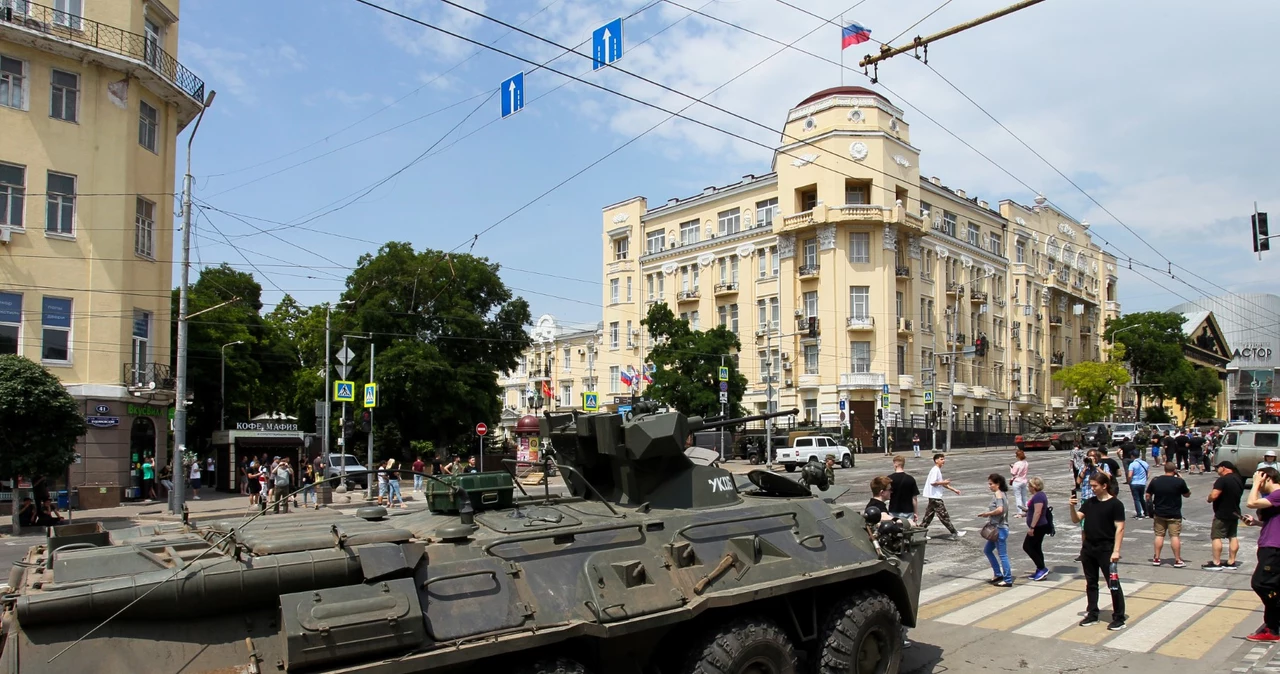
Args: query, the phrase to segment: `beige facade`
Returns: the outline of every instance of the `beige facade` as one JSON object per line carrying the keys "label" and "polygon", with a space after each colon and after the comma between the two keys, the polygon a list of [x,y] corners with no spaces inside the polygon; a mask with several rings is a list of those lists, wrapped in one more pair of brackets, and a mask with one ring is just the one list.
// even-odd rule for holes
{"label": "beige facade", "polygon": [[[1029,207],[1007,199],[994,205],[919,174],[919,154],[901,110],[880,95],[852,86],[816,93],[789,112],[771,172],[651,208],[642,196],[603,208],[604,284],[601,359],[619,363],[644,361],[650,343],[639,323],[653,303],[664,302],[696,328],[727,324],[743,342],[738,364],[751,382],[743,405],[752,410],[799,408],[801,418],[834,425],[844,419],[867,441],[882,392],[887,386],[890,418],[926,414],[925,393],[931,391],[940,411],[951,398],[959,419],[993,421],[1070,408],[1070,399],[1050,377],[1061,366],[1101,356],[1099,335],[1106,319],[1117,314],[1115,261],[1091,242],[1087,225],[1055,210],[1040,196]],[[976,345],[985,355],[967,356],[961,352]]]}
{"label": "beige facade", "polygon": [[79,451],[83,459],[72,467],[72,483],[105,482],[130,486],[134,456],[165,455],[168,408],[172,405],[174,381],[170,371],[170,298],[174,225],[176,136],[199,112],[205,85],[172,57],[177,47],[177,0],[69,0],[56,8],[22,0],[0,1],[0,128],[5,129],[0,147],[0,352],[17,353],[43,364],[61,379],[92,419]]}

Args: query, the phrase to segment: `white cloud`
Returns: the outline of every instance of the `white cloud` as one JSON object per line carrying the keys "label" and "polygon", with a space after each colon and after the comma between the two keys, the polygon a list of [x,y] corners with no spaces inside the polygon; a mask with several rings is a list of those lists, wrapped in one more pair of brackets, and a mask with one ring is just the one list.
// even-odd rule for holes
{"label": "white cloud", "polygon": [[198,73],[205,81],[207,87],[223,91],[246,103],[255,101],[253,90],[246,78],[245,71],[249,66],[250,58],[248,53],[219,47],[206,47],[196,42],[185,40],[182,46],[182,58],[194,72]]}

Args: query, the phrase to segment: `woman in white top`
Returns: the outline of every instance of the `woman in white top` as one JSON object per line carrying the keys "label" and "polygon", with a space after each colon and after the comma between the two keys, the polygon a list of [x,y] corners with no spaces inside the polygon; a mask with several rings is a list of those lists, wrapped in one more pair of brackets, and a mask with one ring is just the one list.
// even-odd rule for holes
{"label": "woman in white top", "polygon": [[1021,517],[1026,508],[1029,497],[1027,483],[1029,466],[1025,453],[1021,448],[1015,451],[1016,461],[1010,465],[1011,483],[1012,490],[1015,497],[1018,511],[1015,515]]}

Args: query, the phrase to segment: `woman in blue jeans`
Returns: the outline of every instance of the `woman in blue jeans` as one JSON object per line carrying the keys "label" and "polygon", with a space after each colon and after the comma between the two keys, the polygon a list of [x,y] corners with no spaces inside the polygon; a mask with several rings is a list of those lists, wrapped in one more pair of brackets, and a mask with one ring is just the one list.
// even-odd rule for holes
{"label": "woman in blue jeans", "polygon": [[984,552],[992,567],[994,576],[990,582],[998,587],[1013,587],[1013,579],[1007,548],[1008,529],[1007,518],[1008,509],[1007,494],[1008,487],[1005,478],[996,472],[988,476],[988,486],[993,495],[988,511],[979,514],[979,517],[988,517],[988,523],[996,527],[997,538],[986,542]]}

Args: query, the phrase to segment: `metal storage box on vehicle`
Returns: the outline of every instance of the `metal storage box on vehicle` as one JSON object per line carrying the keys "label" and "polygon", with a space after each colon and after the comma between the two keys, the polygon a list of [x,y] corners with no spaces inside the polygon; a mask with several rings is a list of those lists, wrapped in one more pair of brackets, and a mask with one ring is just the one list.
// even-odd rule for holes
{"label": "metal storage box on vehicle", "polygon": [[[438,476],[441,481],[456,486],[466,492],[474,509],[481,510],[512,507],[514,485],[512,475],[505,471]],[[427,502],[429,509],[435,512],[454,513],[460,509],[460,496],[434,480],[425,480]]]}

